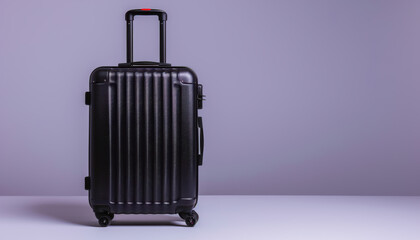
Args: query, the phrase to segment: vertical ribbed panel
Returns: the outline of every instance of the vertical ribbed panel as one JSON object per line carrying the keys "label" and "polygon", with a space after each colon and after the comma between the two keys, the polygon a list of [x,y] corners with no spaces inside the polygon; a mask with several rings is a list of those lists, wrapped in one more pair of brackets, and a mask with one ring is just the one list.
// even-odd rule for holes
{"label": "vertical ribbed panel", "polygon": [[132,204],[169,204],[177,200],[179,192],[180,131],[181,95],[176,72],[109,72],[109,100],[108,105],[109,109],[110,155],[110,203],[119,205]]}
{"label": "vertical ribbed panel", "polygon": [[172,97],[171,90],[173,85],[170,77],[170,73],[162,73],[162,91],[162,98],[163,104],[162,102],[163,113],[162,111],[163,120],[162,127],[163,125],[162,141],[163,139],[162,154],[162,160],[163,158],[162,167],[163,170],[162,185],[163,201],[167,203],[172,200],[171,194],[170,177],[172,173],[169,170],[172,165],[170,161],[171,157],[172,141],[171,139],[172,135],[172,130],[173,126],[171,125],[172,121],[172,115],[171,111],[172,107]]}
{"label": "vertical ribbed panel", "polygon": [[126,89],[126,83],[124,73],[117,73],[117,118],[118,146],[117,150],[118,154],[117,163],[117,196],[117,203],[124,203],[125,201],[124,195],[125,190],[124,188],[127,184],[125,177],[125,170],[127,163],[127,154],[126,150],[127,144],[126,138],[127,134],[126,121],[127,100]]}
{"label": "vertical ribbed panel", "polygon": [[[176,86],[177,82],[177,77],[176,73],[171,73],[171,83],[175,86],[171,88],[172,112],[172,142],[179,142],[177,141],[180,137],[179,129],[178,127],[180,123],[180,91],[179,86]],[[176,199],[177,195],[179,191],[178,187],[179,175],[179,157],[180,153],[178,145],[172,145],[172,159],[171,163],[172,163],[171,181],[172,185],[171,190],[171,195],[172,199]]]}
{"label": "vertical ribbed panel", "polygon": [[[115,182],[117,178],[116,172],[114,171],[115,167],[116,152],[114,147],[112,147],[114,144],[114,140],[116,132],[112,124],[108,124],[109,130],[108,128],[109,134],[109,154],[110,158],[109,165],[110,171],[109,184],[110,188],[109,197],[111,204],[116,202],[115,194],[117,190]],[[115,114],[116,104],[115,98],[116,94],[116,89],[114,84],[110,84],[108,88],[108,106],[109,114],[108,118],[110,123],[115,122],[116,112]],[[115,74],[109,74],[109,82],[115,82]]]}
{"label": "vertical ribbed panel", "polygon": [[145,156],[145,139],[144,135],[145,131],[145,116],[144,111],[145,107],[144,88],[144,77],[143,73],[136,73],[135,76],[135,109],[136,121],[135,119],[136,132],[135,147],[136,145],[135,178],[135,184],[133,184],[133,191],[135,194],[135,202],[139,203],[143,202],[144,188],[144,172],[145,166],[144,162]]}
{"label": "vertical ribbed panel", "polygon": [[125,172],[126,180],[125,201],[130,204],[134,203],[134,198],[135,192],[133,191],[135,183],[134,174],[134,170],[136,166],[135,161],[135,150],[136,146],[135,137],[135,95],[134,91],[135,87],[134,78],[134,73],[125,73],[126,83],[126,119],[127,123],[126,132],[126,142],[127,140],[126,149],[127,152],[126,157],[126,167]]}
{"label": "vertical ribbed panel", "polygon": [[162,180],[163,174],[161,174],[162,170],[162,149],[162,118],[163,118],[162,111],[162,90],[161,73],[153,73],[153,100],[154,132],[153,137],[154,135],[154,151],[153,149],[154,155],[154,177],[153,182],[154,202],[162,202]]}
{"label": "vertical ribbed panel", "polygon": [[152,196],[152,183],[153,179],[152,177],[153,173],[152,164],[153,154],[152,150],[153,144],[153,137],[152,133],[153,129],[153,117],[152,113],[153,105],[152,99],[153,93],[153,89],[152,77],[151,73],[145,72],[144,93],[143,92],[145,102],[144,111],[142,111],[144,115],[145,119],[145,130],[144,134],[145,138],[145,149],[144,151],[145,155],[143,160],[145,164],[145,168],[143,172],[144,182],[144,193],[143,200],[145,203],[149,203],[153,201]]}

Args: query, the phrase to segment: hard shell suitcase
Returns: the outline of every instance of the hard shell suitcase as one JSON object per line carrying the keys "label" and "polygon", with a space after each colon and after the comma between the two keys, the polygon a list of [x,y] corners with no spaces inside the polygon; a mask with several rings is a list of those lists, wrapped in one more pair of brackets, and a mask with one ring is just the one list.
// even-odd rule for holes
{"label": "hard shell suitcase", "polygon": [[[196,74],[188,67],[174,67],[166,62],[166,24],[167,16],[164,11],[155,9],[129,10],[125,15],[127,27],[127,62],[116,67],[100,67],[94,70],[90,77],[90,91],[86,93],[86,103],[89,107],[89,176],[85,178],[85,189],[89,191],[89,202],[101,226],[109,225],[115,214],[179,214],[185,221],[188,226],[194,226],[198,219],[198,215],[193,209],[197,203],[198,195],[198,166],[202,164],[203,148],[204,143],[202,121],[197,113],[202,107],[202,86],[198,84]],[[160,23],[160,62],[133,62],[133,21],[135,15],[157,15]]]}

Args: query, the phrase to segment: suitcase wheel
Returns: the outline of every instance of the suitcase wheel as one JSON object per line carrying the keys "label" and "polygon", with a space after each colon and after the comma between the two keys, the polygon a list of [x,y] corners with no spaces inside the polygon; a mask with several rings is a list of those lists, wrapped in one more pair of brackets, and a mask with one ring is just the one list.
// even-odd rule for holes
{"label": "suitcase wheel", "polygon": [[113,213],[95,213],[96,218],[98,219],[103,216],[106,215],[109,217],[110,217],[111,221],[112,219],[113,221],[114,215]]}
{"label": "suitcase wheel", "polygon": [[98,220],[99,225],[102,227],[107,227],[111,222],[114,217],[114,214],[112,213],[95,213],[95,215]]}
{"label": "suitcase wheel", "polygon": [[185,220],[187,226],[192,227],[197,223],[199,219],[199,215],[193,210],[190,212],[183,212],[179,213],[179,216],[183,219]]}

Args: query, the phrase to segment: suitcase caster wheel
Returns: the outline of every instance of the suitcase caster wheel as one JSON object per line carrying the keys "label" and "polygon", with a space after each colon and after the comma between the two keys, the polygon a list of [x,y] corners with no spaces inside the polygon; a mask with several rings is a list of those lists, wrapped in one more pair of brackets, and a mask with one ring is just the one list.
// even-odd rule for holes
{"label": "suitcase caster wheel", "polygon": [[197,223],[199,219],[199,216],[193,209],[192,214],[196,220]]}
{"label": "suitcase caster wheel", "polygon": [[197,223],[199,219],[199,216],[194,210],[190,212],[192,213],[179,213],[180,217],[185,220],[186,224],[188,227],[192,227]]}
{"label": "suitcase caster wheel", "polygon": [[184,221],[189,214],[184,212],[180,212],[179,215]]}
{"label": "suitcase caster wheel", "polygon": [[107,216],[111,219],[109,220],[113,220],[114,218],[114,213],[95,213],[96,218],[99,220],[100,217],[101,219],[101,217],[106,215]]}
{"label": "suitcase caster wheel", "polygon": [[110,224],[111,220],[111,218],[109,216],[105,215],[101,217],[98,220],[99,225],[102,227],[106,227]]}
{"label": "suitcase caster wheel", "polygon": [[112,213],[104,212],[96,213],[95,211],[95,215],[98,220],[98,222],[101,227],[105,227],[109,225],[113,219],[114,218],[114,214]]}

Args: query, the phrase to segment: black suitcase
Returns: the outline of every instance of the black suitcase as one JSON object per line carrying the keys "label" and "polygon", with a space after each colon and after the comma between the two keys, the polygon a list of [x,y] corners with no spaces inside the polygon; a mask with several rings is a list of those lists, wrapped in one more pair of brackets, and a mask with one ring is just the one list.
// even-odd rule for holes
{"label": "black suitcase", "polygon": [[[125,15],[127,26],[127,62],[115,67],[100,67],[94,70],[90,77],[90,91],[86,93],[86,103],[89,107],[89,175],[85,180],[85,187],[89,192],[89,202],[101,226],[109,225],[115,214],[179,214],[185,221],[188,226],[194,226],[198,219],[198,214],[192,209],[197,205],[198,193],[198,166],[202,164],[203,144],[202,118],[197,116],[197,110],[202,108],[202,86],[198,84],[196,74],[188,67],[175,67],[166,63],[166,44],[165,39],[167,15],[164,11],[155,9],[129,10]],[[157,15],[160,22],[160,62],[133,62],[133,49],[132,24],[135,15]]]}

